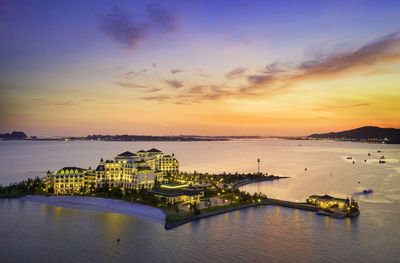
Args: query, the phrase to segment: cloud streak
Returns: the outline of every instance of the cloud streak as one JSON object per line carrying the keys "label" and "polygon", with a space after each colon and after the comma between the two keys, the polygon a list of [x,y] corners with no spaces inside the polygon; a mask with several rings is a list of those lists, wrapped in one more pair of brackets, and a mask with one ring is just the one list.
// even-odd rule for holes
{"label": "cloud streak", "polygon": [[135,84],[137,83],[125,82],[110,82],[121,87],[131,89],[136,89],[145,92],[154,93],[152,92],[157,92],[163,90],[160,88],[152,88],[147,86],[141,85]]}
{"label": "cloud streak", "polygon": [[138,89],[146,89],[149,87],[141,85],[134,84],[136,83],[126,82],[110,82],[121,87],[127,88]]}
{"label": "cloud streak", "polygon": [[237,68],[227,73],[225,76],[227,79],[232,79],[240,77],[242,77],[245,72],[248,69],[240,67],[238,68]]}
{"label": "cloud streak", "polygon": [[369,103],[356,103],[358,104],[343,105],[335,106],[337,105],[331,106],[322,106],[318,108],[312,109],[315,111],[326,111],[337,110],[346,109],[362,107],[368,106],[372,105]]}
{"label": "cloud streak", "polygon": [[60,106],[68,106],[75,105],[75,103],[71,100],[56,100],[56,101],[40,98],[34,98],[31,100],[34,104],[35,103],[43,105]]}
{"label": "cloud streak", "polygon": [[183,82],[178,80],[166,80],[166,83],[171,87],[175,89],[178,89],[184,87]]}
{"label": "cloud streak", "polygon": [[334,53],[323,56],[318,56],[300,63],[295,67],[284,69],[278,67],[278,62],[273,63],[268,65],[264,74],[248,76],[249,85],[240,89],[242,93],[258,91],[271,91],[277,90],[284,91],[290,88],[294,85],[301,82],[327,80],[347,76],[359,70],[367,69],[380,63],[388,62],[390,63],[400,61],[400,33],[394,33],[382,37],[368,43],[352,51]]}
{"label": "cloud streak", "polygon": [[[369,70],[377,65],[395,63],[400,61],[400,33],[394,33],[376,39],[355,49],[346,51],[334,52],[323,56],[319,55],[296,64],[290,63],[275,62],[267,65],[265,69],[256,74],[246,76],[247,83],[239,86],[215,85],[195,85],[188,87],[184,87],[183,82],[174,80],[167,80],[168,85],[173,88],[176,93],[172,96],[155,97],[147,98],[148,100],[155,99],[159,101],[170,101],[174,103],[185,104],[190,102],[195,103],[206,101],[216,101],[228,98],[258,98],[278,95],[290,92],[297,84],[301,83],[336,79],[342,77],[346,77],[364,70]],[[224,76],[229,79],[244,76],[246,69],[240,67],[229,72]],[[341,107],[354,107],[369,106],[365,103],[343,106]],[[387,72],[382,69],[377,73]],[[290,65],[285,67],[282,65]]]}
{"label": "cloud streak", "polygon": [[171,69],[170,71],[172,75],[173,75],[184,72],[184,70],[180,69]]}

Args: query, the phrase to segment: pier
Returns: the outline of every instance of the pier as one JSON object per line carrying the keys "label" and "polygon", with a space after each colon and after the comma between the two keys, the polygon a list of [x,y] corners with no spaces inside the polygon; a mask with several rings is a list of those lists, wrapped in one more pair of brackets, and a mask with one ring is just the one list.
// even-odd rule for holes
{"label": "pier", "polygon": [[251,207],[266,205],[272,205],[303,210],[315,212],[318,212],[318,207],[304,203],[300,203],[282,200],[268,198],[260,202],[257,202],[245,204],[218,210],[211,212],[198,215],[194,215],[193,217],[177,222],[169,223],[168,221],[165,225],[165,229],[170,230],[177,227],[196,220],[221,214]]}

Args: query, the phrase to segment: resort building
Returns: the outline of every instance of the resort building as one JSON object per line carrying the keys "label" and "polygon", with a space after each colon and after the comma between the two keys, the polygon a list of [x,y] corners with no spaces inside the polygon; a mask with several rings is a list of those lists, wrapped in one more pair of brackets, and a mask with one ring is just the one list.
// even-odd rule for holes
{"label": "resort building", "polygon": [[345,207],[346,203],[346,199],[335,198],[331,196],[327,195],[320,196],[318,195],[312,195],[307,199],[307,203],[312,204],[324,209],[329,208],[333,208],[338,207],[336,208],[342,209]]}
{"label": "resort building", "polygon": [[135,153],[127,151],[115,156],[113,160],[105,160],[101,159],[95,170],[75,167],[65,167],[54,173],[47,172],[46,177],[46,188],[50,189],[53,185],[55,194],[72,193],[82,191],[92,188],[115,187],[126,189],[152,189],[156,181],[163,182],[163,175],[170,174],[175,174],[179,173],[179,163],[174,155],[164,155],[162,152],[154,148],[147,151],[142,150]]}
{"label": "resort building", "polygon": [[61,193],[62,194],[77,192],[81,191],[87,185],[87,181],[89,180],[88,172],[92,171],[77,167],[65,167],[54,173],[52,178],[49,179],[54,182],[54,192],[57,194]]}
{"label": "resort building", "polygon": [[183,204],[189,204],[200,203],[200,198],[204,196],[204,189],[200,188],[191,188],[186,184],[172,183],[174,184],[161,185],[161,187],[156,189],[152,189],[150,192],[154,194],[157,197],[161,198],[165,198],[167,203],[176,204],[178,203]]}

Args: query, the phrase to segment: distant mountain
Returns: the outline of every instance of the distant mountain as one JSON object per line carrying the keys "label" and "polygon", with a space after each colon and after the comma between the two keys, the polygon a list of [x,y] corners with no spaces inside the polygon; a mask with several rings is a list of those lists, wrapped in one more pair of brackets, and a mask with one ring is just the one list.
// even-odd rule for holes
{"label": "distant mountain", "polygon": [[0,139],[11,140],[20,140],[27,139],[27,135],[23,132],[14,131],[10,134],[11,133],[0,134]]}
{"label": "distant mountain", "polygon": [[359,128],[340,132],[333,132],[321,134],[313,134],[307,137],[312,138],[323,138],[344,139],[350,140],[369,141],[380,141],[390,143],[400,143],[400,129],[388,128],[383,128],[372,126],[367,126]]}

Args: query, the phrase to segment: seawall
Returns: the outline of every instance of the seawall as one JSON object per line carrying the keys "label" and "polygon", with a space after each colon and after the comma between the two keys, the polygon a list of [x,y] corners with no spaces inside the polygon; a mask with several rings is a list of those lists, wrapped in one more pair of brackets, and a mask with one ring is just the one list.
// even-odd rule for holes
{"label": "seawall", "polygon": [[265,201],[246,204],[241,205],[207,213],[202,214],[193,216],[192,218],[183,220],[178,222],[171,223],[167,222],[164,229],[169,230],[190,222],[196,220],[221,214],[237,210],[244,209],[250,207],[265,205],[273,205],[291,208],[304,210],[308,211],[317,212],[319,208],[306,204],[280,200],[276,199],[266,199]]}

